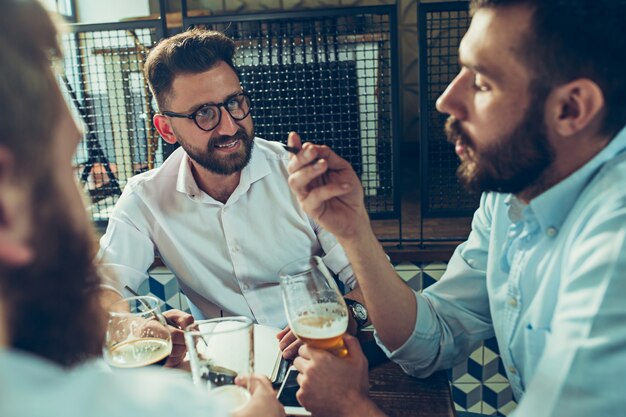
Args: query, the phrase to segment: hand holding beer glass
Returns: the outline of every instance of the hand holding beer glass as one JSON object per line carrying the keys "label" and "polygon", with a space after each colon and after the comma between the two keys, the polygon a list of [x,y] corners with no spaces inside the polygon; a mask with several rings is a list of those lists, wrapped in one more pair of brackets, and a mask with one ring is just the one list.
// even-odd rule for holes
{"label": "hand holding beer glass", "polygon": [[153,296],[136,296],[122,299],[112,304],[109,310],[109,318],[105,336],[104,357],[111,366],[119,368],[135,368],[154,364],[163,365],[172,351],[172,342],[169,330],[161,310],[162,302]]}
{"label": "hand holding beer glass", "polygon": [[294,261],[282,268],[279,273],[282,293],[286,315],[291,329],[298,339],[312,347],[329,351],[339,357],[345,357],[348,353],[343,340],[343,335],[346,331],[348,326],[348,311],[343,298],[332,276],[322,261],[320,257],[315,256]]}

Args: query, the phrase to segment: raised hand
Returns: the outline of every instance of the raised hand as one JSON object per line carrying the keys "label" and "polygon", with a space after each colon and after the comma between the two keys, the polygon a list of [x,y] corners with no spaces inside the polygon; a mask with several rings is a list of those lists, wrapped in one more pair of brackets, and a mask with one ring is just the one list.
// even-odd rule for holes
{"label": "raised hand", "polygon": [[326,229],[340,239],[355,236],[358,228],[369,224],[367,213],[364,204],[362,187],[358,178],[351,165],[326,146],[309,143],[302,145],[299,135],[292,131],[288,138],[288,145],[301,151],[292,156],[288,166],[289,176],[289,184],[305,212]]}

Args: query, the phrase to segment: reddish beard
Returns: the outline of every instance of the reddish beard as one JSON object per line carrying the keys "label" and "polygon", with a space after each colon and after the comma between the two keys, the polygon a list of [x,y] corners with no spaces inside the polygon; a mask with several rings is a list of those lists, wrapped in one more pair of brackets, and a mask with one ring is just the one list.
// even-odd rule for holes
{"label": "reddish beard", "polygon": [[18,268],[2,268],[0,285],[8,317],[9,339],[11,347],[41,356],[64,366],[70,366],[87,359],[101,354],[104,331],[104,313],[99,303],[98,291],[101,281],[93,261],[95,245],[95,240],[90,227],[86,227],[87,219],[71,219],[59,194],[49,181],[41,180],[34,190],[33,219],[35,233],[30,243],[35,253],[35,259],[31,264]]}

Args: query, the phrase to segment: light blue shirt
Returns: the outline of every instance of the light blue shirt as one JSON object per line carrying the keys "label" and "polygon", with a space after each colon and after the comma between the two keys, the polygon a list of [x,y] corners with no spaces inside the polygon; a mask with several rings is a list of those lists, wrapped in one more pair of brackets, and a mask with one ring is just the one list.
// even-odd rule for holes
{"label": "light blue shirt", "polygon": [[0,417],[139,417],[173,417],[177,416],[192,417],[228,417],[228,413],[202,390],[192,384],[188,374],[174,371],[152,368],[125,370],[113,372],[95,362],[79,366],[69,370],[62,368],[51,362],[29,354],[0,348]]}
{"label": "light blue shirt", "polygon": [[626,128],[596,156],[573,174],[525,205],[511,195],[491,193],[482,196],[480,207],[475,213],[469,238],[457,248],[441,281],[417,295],[418,312],[414,332],[405,344],[389,355],[409,373],[418,376],[426,376],[435,370],[449,368],[464,360],[483,339],[496,336],[506,372],[519,405],[512,415],[532,417],[553,416],[626,416],[626,236]]}

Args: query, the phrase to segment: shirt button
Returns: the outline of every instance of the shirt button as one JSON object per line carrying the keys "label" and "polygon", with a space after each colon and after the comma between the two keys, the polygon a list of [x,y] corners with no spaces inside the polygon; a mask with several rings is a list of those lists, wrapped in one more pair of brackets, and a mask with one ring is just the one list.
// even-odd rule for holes
{"label": "shirt button", "polygon": [[262,318],[257,321],[261,324],[266,324],[267,320],[266,320]]}
{"label": "shirt button", "polygon": [[510,306],[515,308],[516,306],[517,308],[518,303],[516,299],[512,297],[509,297],[508,301],[507,301]]}
{"label": "shirt button", "polygon": [[241,288],[245,291],[248,290],[249,286],[246,284],[242,284]]}
{"label": "shirt button", "polygon": [[517,371],[515,367],[513,366],[509,366],[508,369],[509,373],[513,375],[516,375],[517,373]]}
{"label": "shirt button", "polygon": [[554,237],[556,236],[558,232],[556,227],[551,226],[546,229],[546,235],[549,237]]}

